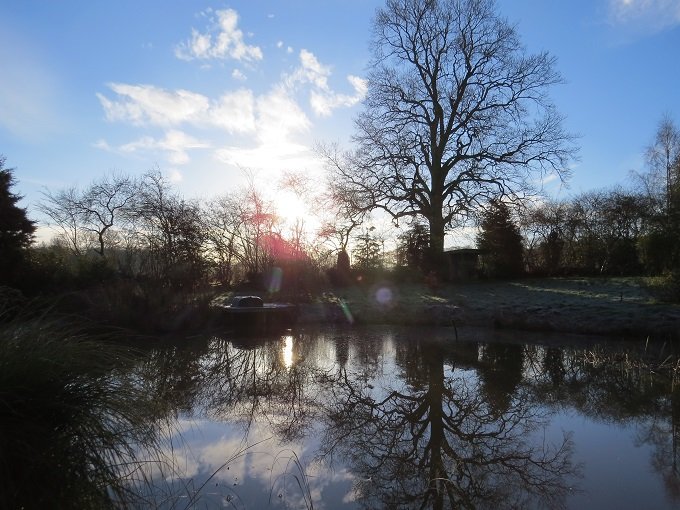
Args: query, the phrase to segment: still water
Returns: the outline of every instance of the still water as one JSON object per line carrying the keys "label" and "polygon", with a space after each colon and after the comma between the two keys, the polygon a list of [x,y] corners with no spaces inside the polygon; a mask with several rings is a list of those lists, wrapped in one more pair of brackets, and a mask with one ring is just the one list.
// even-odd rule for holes
{"label": "still water", "polygon": [[169,408],[168,439],[162,452],[145,463],[144,499],[161,508],[305,508],[328,509],[416,508],[675,508],[680,506],[680,481],[677,448],[680,394],[673,383],[674,371],[662,364],[665,346],[649,346],[563,337],[530,336],[518,333],[500,338],[497,333],[434,328],[374,327],[296,331],[266,338],[211,337],[191,339],[153,350],[136,369],[151,383],[155,397]]}

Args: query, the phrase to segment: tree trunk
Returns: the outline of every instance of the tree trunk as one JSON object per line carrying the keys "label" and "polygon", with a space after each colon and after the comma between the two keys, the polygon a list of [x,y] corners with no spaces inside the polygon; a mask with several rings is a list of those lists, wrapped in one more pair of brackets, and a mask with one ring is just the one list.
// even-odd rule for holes
{"label": "tree trunk", "polygon": [[105,245],[104,241],[103,232],[102,232],[98,234],[98,237],[100,248],[99,250],[94,250],[102,257],[104,257],[104,251]]}
{"label": "tree trunk", "polygon": [[428,218],[430,235],[430,243],[428,259],[425,264],[427,271],[434,271],[438,277],[445,277],[447,272],[444,255],[444,248],[445,226],[444,221],[440,216],[436,214]]}
{"label": "tree trunk", "polygon": [[[446,492],[443,485],[449,480],[452,474],[447,472],[444,460],[444,453],[448,446],[445,429],[444,398],[444,354],[442,348],[435,348],[430,351],[426,357],[429,370],[429,385],[427,395],[429,411],[428,417],[430,428],[429,449],[430,453],[429,466],[429,490],[431,497],[431,509],[440,510],[444,508],[444,500]],[[449,501],[450,505],[455,502]]]}

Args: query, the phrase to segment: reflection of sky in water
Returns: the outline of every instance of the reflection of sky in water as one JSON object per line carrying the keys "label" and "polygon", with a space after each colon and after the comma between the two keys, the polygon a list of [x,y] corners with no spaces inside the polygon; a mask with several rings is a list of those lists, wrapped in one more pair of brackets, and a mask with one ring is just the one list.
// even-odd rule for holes
{"label": "reflection of sky in water", "polygon": [[[493,418],[518,407],[529,406],[528,420],[541,424],[520,437],[537,446],[558,443],[567,432],[573,440],[573,463],[581,465],[583,478],[571,480],[564,502],[567,508],[673,508],[661,476],[651,466],[659,447],[652,441],[641,441],[648,418],[609,416],[606,409],[591,409],[579,402],[607,389],[595,374],[593,390],[585,389],[570,400],[564,396],[571,390],[567,383],[549,380],[545,367],[549,350],[539,346],[453,342],[450,330],[371,328],[295,333],[252,343],[212,342],[194,354],[200,374],[189,374],[198,380],[191,413],[183,412],[164,455],[173,461],[173,470],[150,463],[145,469],[156,481],[156,494],[168,498],[160,507],[301,508],[313,507],[319,509],[371,507],[375,500],[361,500],[374,482],[355,463],[363,458],[362,446],[352,446],[352,426],[346,438],[328,435],[328,428],[338,426],[328,415],[344,397],[356,407],[341,419],[352,419],[364,402],[389,402],[395,409],[384,409],[390,426],[394,410],[410,404],[411,395],[431,394],[433,386],[443,385],[439,396],[445,413],[469,412],[492,418],[478,429],[486,433],[495,429]],[[345,445],[332,454],[327,450],[329,437]],[[577,349],[560,354],[564,360],[578,359]],[[345,379],[355,386],[341,390],[331,388]],[[581,378],[589,366],[584,364],[570,375]],[[228,376],[238,381],[231,386],[223,384]],[[524,402],[526,395],[539,400]],[[464,408],[470,402],[480,407]],[[363,447],[376,444],[369,439]],[[506,373],[514,366],[515,375]],[[662,414],[654,419],[667,420]]]}
{"label": "reflection of sky in water", "polygon": [[586,418],[572,411],[564,411],[555,416],[546,434],[556,436],[563,430],[572,431],[576,441],[576,456],[584,460],[584,475],[580,485],[581,492],[575,492],[570,499],[570,508],[597,509],[609,508],[616,509],[651,509],[678,508],[679,503],[669,500],[658,475],[653,472],[651,462],[654,452],[650,445],[636,445],[637,427],[635,423],[614,424]]}
{"label": "reflection of sky in water", "polygon": [[[159,471],[156,464],[147,464],[155,469],[147,473],[163,480],[156,482],[157,494],[168,498],[168,509],[177,503],[181,509],[192,500],[191,507],[220,507],[226,503],[235,508],[305,508],[305,497],[311,497],[315,508],[327,508],[322,501],[332,495],[331,501],[352,502],[352,475],[344,468],[335,470],[313,459],[313,452],[319,442],[307,440],[305,445],[297,443],[282,444],[275,439],[266,424],[254,423],[249,430],[247,444],[243,440],[242,429],[237,426],[209,421],[195,421],[183,419],[171,442],[163,453],[166,459],[171,459],[175,469]],[[304,489],[298,485],[298,480],[302,481]]]}

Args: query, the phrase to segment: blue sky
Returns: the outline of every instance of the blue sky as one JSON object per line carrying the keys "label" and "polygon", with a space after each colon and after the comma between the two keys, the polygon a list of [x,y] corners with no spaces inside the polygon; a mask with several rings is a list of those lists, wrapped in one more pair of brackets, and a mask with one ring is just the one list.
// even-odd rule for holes
{"label": "blue sky", "polygon": [[[24,0],[0,2],[0,152],[16,170],[17,186],[34,218],[33,206],[44,186],[51,189],[86,184],[112,169],[136,176],[156,166],[173,179],[181,192],[190,197],[209,198],[241,185],[247,168],[261,187],[277,194],[277,183],[283,171],[303,171],[318,177],[320,167],[312,149],[317,142],[347,142],[352,132],[352,118],[360,111],[369,52],[368,43],[372,16],[382,0],[277,0],[220,2],[151,0],[103,2]],[[680,64],[680,0],[498,0],[498,8],[516,27],[529,52],[548,51],[559,59],[557,67],[567,82],[551,92],[569,131],[579,134],[580,155],[567,191],[553,183],[552,191],[562,196],[625,182],[631,170],[643,167],[643,152],[664,112],[680,123]],[[287,196],[278,206],[295,210]]]}

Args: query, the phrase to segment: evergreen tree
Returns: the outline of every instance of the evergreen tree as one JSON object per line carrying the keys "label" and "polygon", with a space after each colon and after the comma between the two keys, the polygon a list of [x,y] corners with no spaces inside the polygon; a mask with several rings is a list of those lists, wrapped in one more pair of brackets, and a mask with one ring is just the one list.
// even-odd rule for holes
{"label": "evergreen tree", "polygon": [[428,226],[422,223],[414,222],[406,232],[399,236],[399,243],[397,257],[397,264],[402,267],[406,267],[424,272],[428,269],[433,269],[428,267],[428,257],[430,246],[430,236]]}
{"label": "evergreen tree", "polygon": [[482,217],[481,230],[477,240],[478,247],[482,252],[483,268],[487,276],[501,278],[509,278],[521,275],[524,269],[522,238],[517,225],[513,222],[510,210],[506,203],[496,200],[492,200]]}
{"label": "evergreen tree", "polygon": [[26,210],[17,205],[22,197],[11,192],[11,188],[15,183],[12,173],[13,169],[5,168],[4,165],[6,160],[4,156],[0,156],[0,285],[16,285],[20,280],[21,270],[26,257],[26,251],[33,239],[33,234],[36,228],[34,222],[28,219]]}
{"label": "evergreen tree", "polygon": [[361,270],[379,269],[382,265],[381,252],[381,245],[377,238],[370,233],[375,227],[371,227],[370,229],[357,236],[357,242],[353,251],[354,261],[354,267]]}

